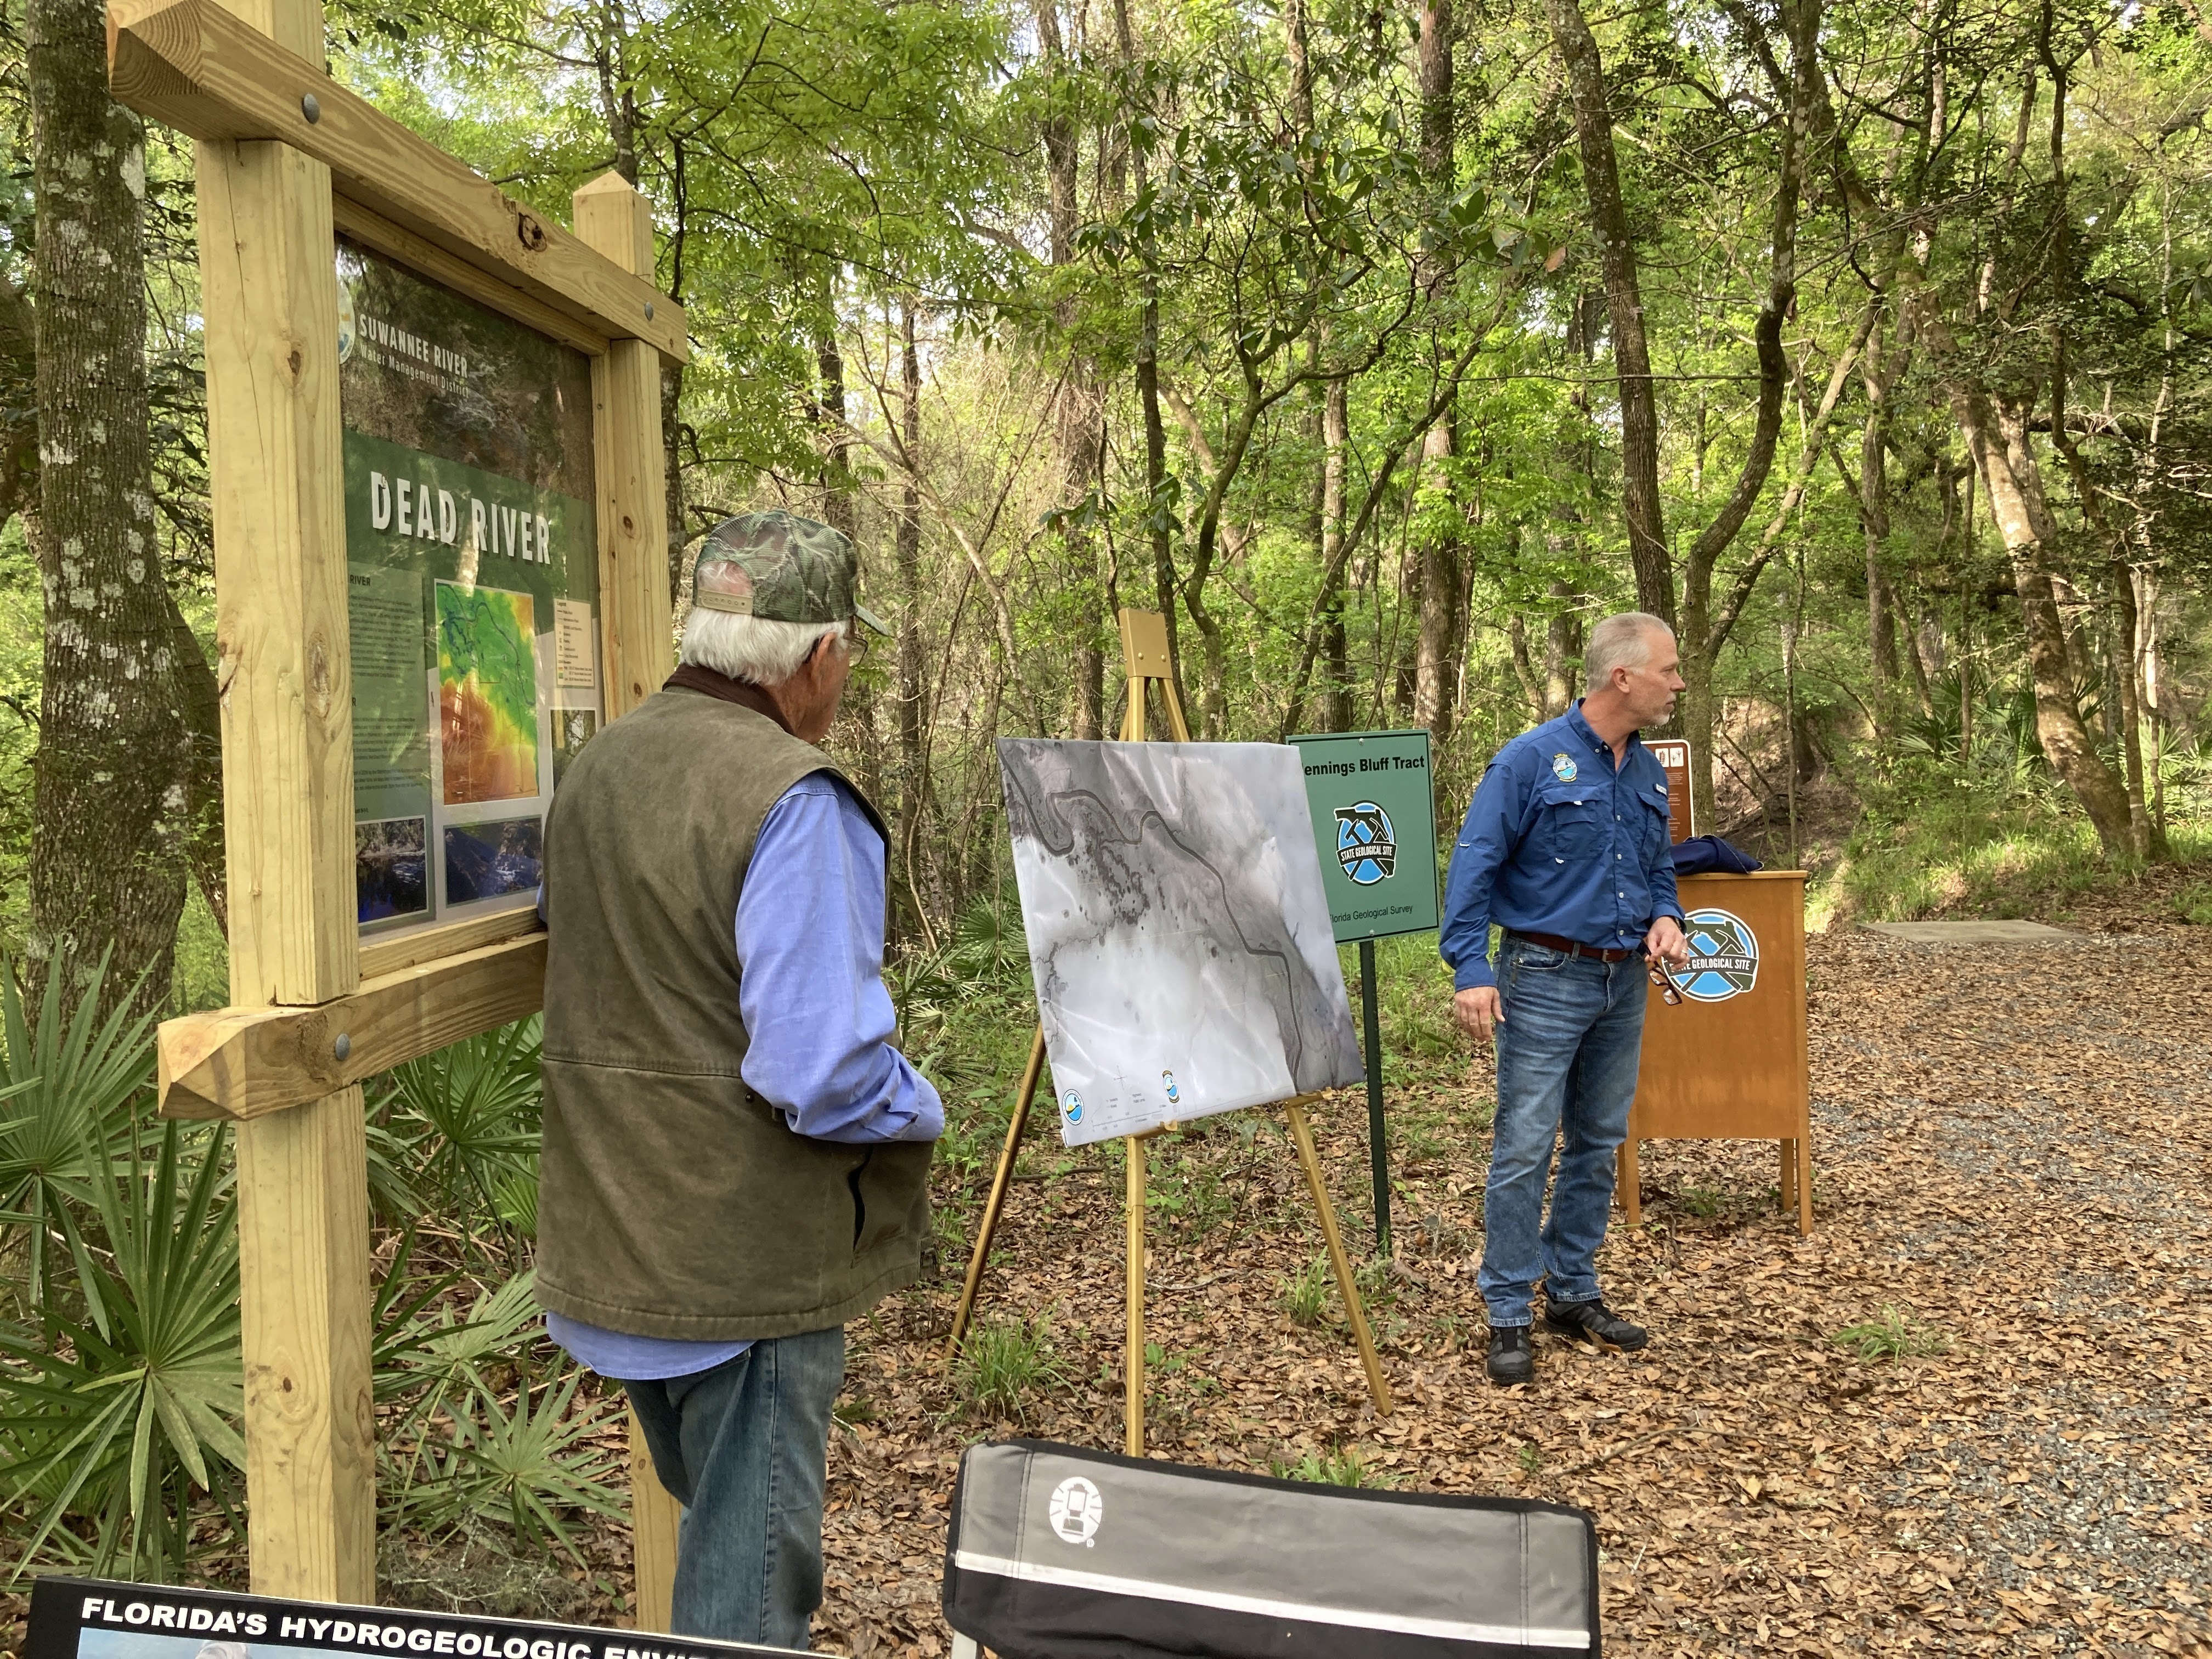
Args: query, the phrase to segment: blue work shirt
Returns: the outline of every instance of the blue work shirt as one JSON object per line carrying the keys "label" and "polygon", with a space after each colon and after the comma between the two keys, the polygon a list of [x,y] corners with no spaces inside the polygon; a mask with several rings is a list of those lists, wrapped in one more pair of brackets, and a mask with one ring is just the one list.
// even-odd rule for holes
{"label": "blue work shirt", "polygon": [[1478,787],[1449,866],[1439,949],[1454,970],[1455,990],[1495,985],[1488,941],[1492,921],[1509,931],[1550,934],[1598,948],[1638,950],[1658,916],[1681,918],[1671,854],[1666,771],[1633,733],[1617,771],[1611,750],[1583,716],[1579,702],[1572,710],[1511,740],[1496,754]]}
{"label": "blue work shirt", "polygon": [[[743,883],[732,924],[740,971],[739,1005],[750,1043],[740,1073],[751,1091],[780,1111],[794,1133],[844,1144],[936,1139],[945,1127],[941,1100],[933,1087],[890,1043],[896,1016],[882,977],[885,908],[885,844],[848,787],[830,772],[816,772],[795,782],[769,810],[756,839],[751,868],[776,872],[775,878]],[[586,1366],[602,1375],[633,1382],[692,1375],[742,1353],[750,1343],[653,1338],[605,1329],[548,1313],[548,1334]]]}

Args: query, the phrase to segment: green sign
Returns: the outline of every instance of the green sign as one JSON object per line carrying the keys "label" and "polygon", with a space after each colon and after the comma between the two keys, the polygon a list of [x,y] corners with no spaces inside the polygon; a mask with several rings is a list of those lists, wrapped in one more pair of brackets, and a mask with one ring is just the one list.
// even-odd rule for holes
{"label": "green sign", "polygon": [[358,921],[377,931],[529,904],[540,877],[544,813],[569,757],[599,729],[602,711],[598,662],[598,549],[593,513],[590,364],[580,355],[343,240],[336,246],[340,303],[340,386],[352,680]]}
{"label": "green sign", "polygon": [[1335,939],[1340,944],[1434,929],[1439,922],[1430,733],[1424,728],[1398,731],[1295,736],[1289,740],[1298,746]]}

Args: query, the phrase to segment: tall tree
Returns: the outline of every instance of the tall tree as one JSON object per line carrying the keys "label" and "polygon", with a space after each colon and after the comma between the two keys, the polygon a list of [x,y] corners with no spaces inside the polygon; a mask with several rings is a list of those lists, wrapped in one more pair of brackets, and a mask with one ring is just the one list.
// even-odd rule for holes
{"label": "tall tree", "polygon": [[117,966],[104,994],[113,1001],[143,973],[141,1004],[166,997],[176,926],[185,894],[190,743],[172,655],[179,648],[163,576],[150,465],[142,207],[146,180],[143,128],[107,95],[104,9],[95,0],[32,0],[26,15],[36,236],[40,508],[36,545],[46,613],[30,879],[30,958],[34,975],[60,975],[64,1001],[73,1005],[94,966],[112,945]]}

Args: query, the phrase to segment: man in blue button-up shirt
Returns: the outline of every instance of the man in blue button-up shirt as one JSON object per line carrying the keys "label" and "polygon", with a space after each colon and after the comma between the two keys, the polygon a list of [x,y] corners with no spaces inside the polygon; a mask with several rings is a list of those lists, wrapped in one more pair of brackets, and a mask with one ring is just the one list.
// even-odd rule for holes
{"label": "man in blue button-up shirt", "polygon": [[[1497,1106],[1486,1204],[1486,1247],[1479,1281],[1491,1318],[1488,1375],[1500,1385],[1532,1378],[1532,1300],[1538,1277],[1545,1280],[1547,1329],[1622,1350],[1643,1347],[1648,1334],[1605,1307],[1595,1278],[1595,1255],[1607,1227],[1615,1166],[1636,1085],[1645,999],[1645,956],[1687,963],[1671,856],[1665,771],[1638,740],[1639,729],[1666,720],[1683,685],[1674,636],[1662,620],[1641,612],[1609,617],[1592,629],[1585,655],[1586,696],[1575,708],[1508,743],[1492,761],[1469,810],[1449,866],[1440,950],[1455,971],[1455,1018],[1472,1037],[1497,1042]],[[1563,1140],[1548,1220],[1542,1202],[1556,1140]],[[1504,933],[1495,968],[1489,958],[1492,922]]]}

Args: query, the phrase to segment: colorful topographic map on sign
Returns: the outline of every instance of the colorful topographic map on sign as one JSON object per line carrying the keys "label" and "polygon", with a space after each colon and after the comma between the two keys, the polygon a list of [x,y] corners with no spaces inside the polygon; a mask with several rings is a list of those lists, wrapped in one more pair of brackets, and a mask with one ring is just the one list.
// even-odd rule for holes
{"label": "colorful topographic map on sign", "polygon": [[530,594],[440,581],[435,587],[444,801],[446,805],[529,798],[538,793],[537,672],[533,605]]}

